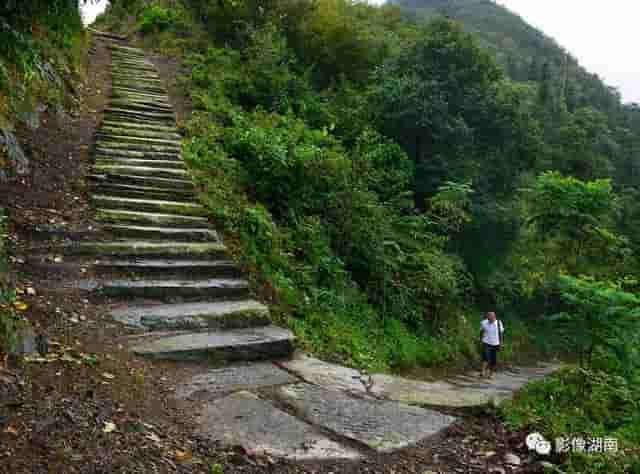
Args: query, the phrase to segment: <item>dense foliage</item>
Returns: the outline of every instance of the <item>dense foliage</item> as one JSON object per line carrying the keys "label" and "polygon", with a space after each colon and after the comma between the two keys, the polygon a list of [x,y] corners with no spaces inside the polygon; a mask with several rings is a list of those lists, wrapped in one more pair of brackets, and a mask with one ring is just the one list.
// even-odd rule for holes
{"label": "dense foliage", "polygon": [[[186,81],[195,111],[186,126],[185,157],[203,189],[202,197],[262,291],[275,300],[278,316],[295,330],[301,342],[320,355],[372,369],[448,363],[475,356],[478,313],[495,308],[508,323],[506,358],[558,347],[579,359],[580,367],[534,387],[503,413],[514,427],[543,430],[548,436],[576,433],[615,433],[627,448],[637,442],[638,298],[640,108],[621,104],[617,94],[584,70],[552,41],[494,3],[485,0],[423,1],[376,8],[343,0],[257,2],[252,0],[115,0],[104,22],[111,26],[132,25],[142,32],[142,42],[182,57],[189,71]],[[568,466],[577,471],[598,468],[604,459],[589,460],[571,456]],[[615,461],[625,470],[634,458],[629,452]]]}

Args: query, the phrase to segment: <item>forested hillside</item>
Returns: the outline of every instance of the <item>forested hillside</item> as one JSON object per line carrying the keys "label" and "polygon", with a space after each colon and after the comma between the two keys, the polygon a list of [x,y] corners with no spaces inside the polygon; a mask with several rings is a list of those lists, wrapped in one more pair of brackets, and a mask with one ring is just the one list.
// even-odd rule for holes
{"label": "forested hillside", "polygon": [[21,179],[30,174],[29,144],[21,132],[28,130],[32,132],[40,129],[42,114],[47,111],[52,114],[63,114],[78,99],[74,86],[82,71],[86,43],[77,0],[31,0],[27,2],[8,0],[0,3],[0,354],[11,348],[15,328],[24,322],[13,309],[14,294],[7,276],[6,209],[8,182]]}
{"label": "forested hillside", "polygon": [[[638,468],[640,413],[639,339],[640,295],[638,256],[640,249],[640,107],[621,104],[617,94],[584,70],[551,40],[492,2],[478,0],[406,2],[399,6],[374,7],[345,0],[113,0],[98,27],[130,35],[139,45],[179,59],[186,73],[178,79],[194,110],[182,127],[185,136],[183,154],[200,188],[200,195],[239,262],[252,276],[255,291],[272,305],[277,318],[294,330],[301,346],[319,356],[370,370],[399,370],[466,363],[477,358],[478,323],[483,311],[496,310],[509,329],[501,358],[506,361],[561,354],[580,366],[534,387],[501,413],[511,428],[543,431],[549,438],[576,433],[619,438],[625,454],[616,457],[576,455],[567,458],[567,469],[577,472],[628,472]],[[60,1],[52,11],[49,2],[30,2],[36,10],[0,7],[0,117],[18,117],[22,97],[41,97],[24,92],[12,98],[13,90],[35,90],[50,69],[40,58],[54,57],[41,48],[74,46],[78,37],[77,1]]]}

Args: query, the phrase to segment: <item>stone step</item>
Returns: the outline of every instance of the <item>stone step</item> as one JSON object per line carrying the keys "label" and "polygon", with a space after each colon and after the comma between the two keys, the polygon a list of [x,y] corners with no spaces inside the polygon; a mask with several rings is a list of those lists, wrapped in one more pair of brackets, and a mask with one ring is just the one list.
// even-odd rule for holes
{"label": "stone step", "polygon": [[146,226],[107,224],[102,224],[101,228],[112,235],[118,237],[149,239],[157,240],[160,239],[170,239],[193,242],[204,241],[219,241],[219,237],[214,230],[206,228],[190,228],[168,227]]}
{"label": "stone step", "polygon": [[186,170],[180,169],[147,167],[123,165],[94,165],[93,168],[95,172],[99,174],[103,173],[124,175],[143,176],[157,178],[175,178],[189,180],[189,174]]}
{"label": "stone step", "polygon": [[95,289],[102,295],[108,297],[157,299],[161,301],[167,301],[200,299],[243,298],[248,296],[248,283],[244,279],[224,278],[211,278],[203,280],[192,279],[182,280],[113,280],[101,281]]}
{"label": "stone step", "polygon": [[121,79],[126,80],[131,79],[136,81],[136,82],[148,84],[157,84],[161,87],[162,82],[157,72],[153,69],[149,69],[130,67],[125,68],[123,67],[112,69],[112,78],[115,80]]}
{"label": "stone step", "polygon": [[146,119],[174,120],[175,118],[173,112],[153,112],[137,111],[133,111],[127,108],[117,107],[107,107],[104,111],[105,115],[140,117]]}
{"label": "stone step", "polygon": [[165,139],[172,139],[178,141],[182,141],[183,137],[175,127],[169,127],[165,130],[146,127],[138,127],[133,124],[132,126],[125,124],[103,123],[99,130],[102,132],[111,133],[115,135],[126,136],[134,136]]}
{"label": "stone step", "polygon": [[124,128],[128,130],[136,130],[145,131],[160,132],[177,133],[178,131],[175,125],[167,126],[162,126],[154,124],[146,124],[134,122],[118,121],[114,121],[107,119],[103,119],[102,125],[106,126],[110,126],[118,128]]}
{"label": "stone step", "polygon": [[98,135],[102,140],[108,142],[112,141],[117,143],[124,144],[136,143],[153,145],[166,146],[177,149],[181,149],[182,144],[181,140],[173,140],[164,138],[140,137],[114,134],[104,130],[99,130]]}
{"label": "stone step", "polygon": [[160,87],[163,87],[163,82],[155,71],[151,71],[147,73],[143,73],[142,71],[128,70],[130,71],[121,70],[112,70],[112,77],[114,82],[129,81],[136,84],[148,84]]}
{"label": "stone step", "polygon": [[139,92],[147,94],[153,94],[165,96],[167,91],[162,87],[149,86],[140,84],[135,84],[115,81],[112,86],[113,89],[125,89]]}
{"label": "stone step", "polygon": [[138,100],[151,101],[170,106],[170,100],[168,94],[157,94],[145,93],[137,91],[123,88],[116,87],[112,89],[112,98],[121,99],[134,99]]}
{"label": "stone step", "polygon": [[196,242],[162,241],[120,240],[116,241],[109,241],[77,242],[61,247],[66,255],[89,255],[101,257],[106,256],[129,257],[153,257],[164,258],[168,257],[185,258],[202,258],[225,259],[227,255],[225,246],[219,242]]}
{"label": "stone step", "polygon": [[152,92],[147,92],[141,91],[135,87],[131,87],[120,85],[114,85],[112,88],[112,95],[116,96],[123,95],[127,96],[131,95],[138,96],[145,98],[166,101],[170,101],[170,98],[166,91],[156,93]]}
{"label": "stone step", "polygon": [[149,167],[169,168],[182,169],[187,169],[182,161],[177,159],[172,160],[135,159],[112,156],[95,156],[95,163],[101,165],[127,165]]}
{"label": "stone step", "polygon": [[108,126],[103,125],[100,129],[100,133],[115,135],[126,137],[154,138],[161,139],[168,139],[176,141],[181,141],[183,137],[179,133],[163,132],[158,132],[146,130],[142,130],[122,127]]}
{"label": "stone step", "polygon": [[116,320],[127,325],[146,328],[152,330],[183,329],[201,329],[205,328],[220,329],[235,329],[266,326],[270,324],[268,307],[255,300],[237,300],[235,301],[226,301],[155,305],[131,306],[111,311],[111,316]]}
{"label": "stone step", "polygon": [[241,278],[242,274],[232,261],[220,260],[159,259],[139,258],[133,259],[100,259],[93,262],[97,272],[111,274],[126,275],[127,278],[138,279],[151,277],[162,280],[166,279],[204,278]]}
{"label": "stone step", "polygon": [[158,335],[154,333],[130,339],[131,349],[135,354],[156,359],[181,360],[194,360],[208,358],[217,361],[262,360],[289,356],[293,351],[294,336],[290,331],[274,326],[267,326],[254,328],[231,330]]}
{"label": "stone step", "polygon": [[105,115],[106,120],[112,120],[124,122],[135,123],[151,126],[155,128],[164,127],[171,127],[175,126],[175,119],[171,118],[155,119],[152,118],[139,116],[134,114],[118,113],[113,113]]}
{"label": "stone step", "polygon": [[108,182],[91,182],[90,187],[93,192],[125,197],[186,201],[187,202],[195,202],[196,198],[194,192],[185,190],[171,189],[169,190],[158,187],[148,186],[139,186],[124,184],[116,184]]}
{"label": "stone step", "polygon": [[123,58],[114,58],[113,62],[112,60],[113,69],[117,71],[118,70],[126,72],[135,72],[140,71],[144,73],[153,73],[156,77],[158,76],[157,71],[155,67],[152,62],[146,61],[142,61],[134,60]]}
{"label": "stone step", "polygon": [[150,150],[139,149],[135,150],[109,147],[105,144],[98,143],[93,150],[95,155],[102,155],[123,158],[146,159],[177,160],[182,161],[179,151],[161,152]]}
{"label": "stone step", "polygon": [[123,41],[127,39],[127,37],[119,35],[117,35],[113,33],[100,31],[90,27],[86,29],[93,34],[92,35],[109,39]]}
{"label": "stone step", "polygon": [[129,78],[122,76],[115,75],[113,78],[113,84],[117,86],[125,86],[143,89],[151,89],[156,92],[161,93],[166,92],[164,85],[161,80],[155,79]]}
{"label": "stone step", "polygon": [[114,107],[123,108],[136,113],[142,112],[159,113],[173,113],[173,110],[171,106],[151,101],[128,99],[115,99],[110,101],[110,105]]}
{"label": "stone step", "polygon": [[451,425],[456,420],[451,416],[434,411],[393,402],[356,398],[338,390],[333,390],[305,383],[283,386],[276,392],[282,402],[291,406],[305,421],[362,444],[382,453],[411,446],[431,436],[439,434]]}
{"label": "stone step", "polygon": [[130,94],[113,94],[110,103],[112,105],[123,106],[127,109],[129,104],[131,104],[155,108],[162,111],[173,110],[171,105],[168,100],[152,97]]}
{"label": "stone step", "polygon": [[130,198],[102,195],[95,195],[91,197],[95,205],[103,209],[119,209],[166,214],[177,214],[183,216],[208,217],[209,211],[198,203],[192,203],[176,201],[169,201],[146,199]]}
{"label": "stone step", "polygon": [[125,173],[110,172],[101,174],[92,174],[88,176],[93,182],[100,183],[107,182],[113,184],[125,184],[137,186],[148,186],[170,190],[176,189],[182,191],[194,191],[193,181],[189,180],[165,178],[158,178],[150,176],[123,174]]}
{"label": "stone step", "polygon": [[353,449],[339,444],[328,437],[319,430],[248,391],[240,391],[206,404],[198,420],[198,435],[215,444],[241,445],[246,452],[287,459],[293,461],[308,461],[338,460],[353,461],[359,459],[363,456]]}
{"label": "stone step", "polygon": [[127,223],[142,226],[172,227],[177,227],[185,229],[204,228],[208,226],[208,221],[204,218],[178,215],[121,210],[105,209],[96,209],[96,220],[104,223],[123,224]]}

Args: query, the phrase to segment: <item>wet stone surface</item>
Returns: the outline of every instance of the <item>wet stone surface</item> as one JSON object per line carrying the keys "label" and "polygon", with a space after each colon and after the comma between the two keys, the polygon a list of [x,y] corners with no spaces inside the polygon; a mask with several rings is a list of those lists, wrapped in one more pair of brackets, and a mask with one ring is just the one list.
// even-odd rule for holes
{"label": "wet stone surface", "polygon": [[243,390],[256,390],[262,388],[294,383],[298,381],[295,377],[272,364],[266,363],[243,364],[209,370],[205,373],[196,375],[189,381],[177,389],[176,394],[179,398],[196,398],[200,399]]}
{"label": "wet stone surface", "polygon": [[452,424],[456,418],[433,411],[398,403],[355,398],[339,391],[328,390],[308,384],[304,383],[282,387],[278,391],[278,395],[300,413],[305,420],[330,430],[340,435],[361,443],[379,452],[385,452],[409,446],[440,432]]}
{"label": "wet stone surface", "polygon": [[222,441],[230,444],[243,446],[246,451],[256,454],[263,454],[295,460],[326,459],[358,459],[360,454],[331,440],[306,423],[288,414],[248,392],[239,392],[206,405],[199,420],[201,435],[211,440]]}

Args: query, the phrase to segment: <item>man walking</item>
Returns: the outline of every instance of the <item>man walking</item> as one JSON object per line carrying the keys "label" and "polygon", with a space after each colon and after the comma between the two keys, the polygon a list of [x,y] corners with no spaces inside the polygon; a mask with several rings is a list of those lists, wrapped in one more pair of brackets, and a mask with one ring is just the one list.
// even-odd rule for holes
{"label": "man walking", "polygon": [[502,322],[497,320],[495,312],[488,312],[486,318],[481,323],[481,338],[483,346],[482,361],[482,377],[491,377],[495,371],[497,363],[497,352],[499,351],[502,340],[504,329]]}

